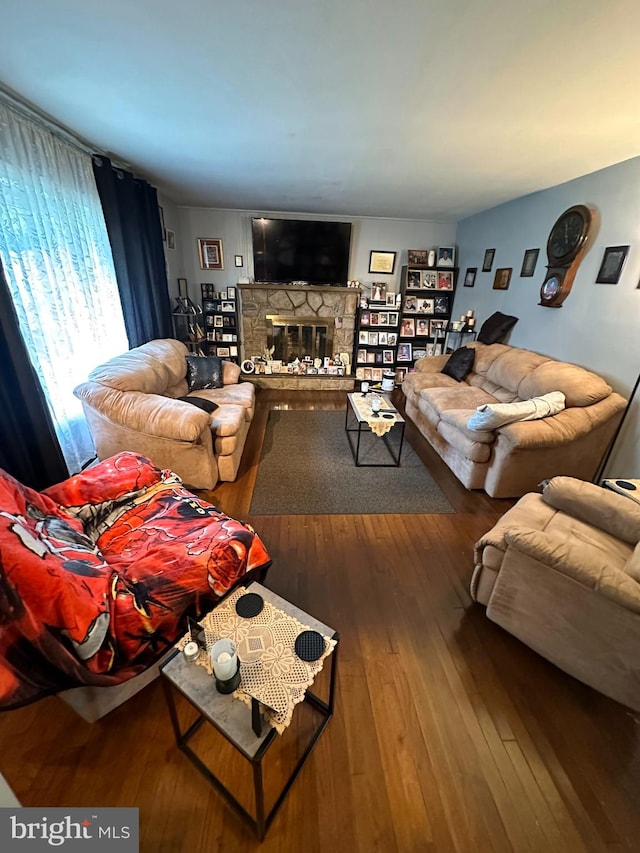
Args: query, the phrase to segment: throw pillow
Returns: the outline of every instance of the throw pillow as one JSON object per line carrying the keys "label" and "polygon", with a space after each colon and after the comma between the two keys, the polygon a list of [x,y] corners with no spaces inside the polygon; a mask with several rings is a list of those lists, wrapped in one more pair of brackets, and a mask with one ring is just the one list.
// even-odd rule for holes
{"label": "throw pillow", "polygon": [[466,346],[457,349],[451,355],[441,370],[441,373],[448,375],[458,381],[464,380],[471,371],[473,367],[475,356],[475,350]]}
{"label": "throw pillow", "polygon": [[529,400],[511,403],[486,404],[479,406],[467,422],[467,429],[484,430],[491,430],[512,422],[539,419],[553,415],[565,408],[565,397],[562,392],[556,391],[539,397],[535,397]]}
{"label": "throw pillow", "polygon": [[486,344],[492,344],[502,341],[513,326],[517,323],[519,318],[509,315],[505,315],[498,311],[489,317],[483,324],[478,335],[477,341]]}
{"label": "throw pillow", "polygon": [[218,408],[218,404],[200,397],[183,396],[175,399],[177,399],[194,405],[209,413],[214,412]]}
{"label": "throw pillow", "polygon": [[203,390],[223,387],[222,372],[222,362],[219,357],[211,356],[191,356],[186,356],[187,368],[186,376],[188,384],[189,391]]}

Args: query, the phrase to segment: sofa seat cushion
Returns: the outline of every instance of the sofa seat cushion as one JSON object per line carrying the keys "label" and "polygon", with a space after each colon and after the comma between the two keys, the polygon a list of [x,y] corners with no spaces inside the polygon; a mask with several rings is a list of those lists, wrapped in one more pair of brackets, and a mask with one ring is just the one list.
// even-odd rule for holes
{"label": "sofa seat cushion", "polygon": [[422,389],[419,393],[419,407],[426,415],[426,410],[430,408],[440,417],[442,412],[452,409],[463,409],[472,410],[483,404],[496,402],[495,398],[480,389],[453,381],[453,387],[430,388]]}
{"label": "sofa seat cushion", "polygon": [[422,389],[429,388],[452,387],[460,387],[460,383],[451,377],[439,372],[433,373],[415,371],[406,375],[402,385],[405,396],[409,396],[412,393],[418,394]]}
{"label": "sofa seat cushion", "polygon": [[447,409],[441,413],[441,421],[446,423],[457,429],[471,441],[487,444],[491,444],[495,441],[496,435],[494,431],[490,429],[468,429],[467,423],[472,413],[470,409]]}
{"label": "sofa seat cushion", "polygon": [[640,583],[640,543],[638,543],[624,567],[623,571],[633,579]]}
{"label": "sofa seat cushion", "polygon": [[241,382],[243,383],[226,385],[222,388],[210,389],[198,393],[203,397],[222,406],[228,404],[239,406],[249,409],[253,409],[255,402],[255,386],[249,382]]}
{"label": "sofa seat cushion", "polygon": [[245,408],[238,405],[222,405],[211,415],[211,428],[214,435],[222,437],[235,435],[240,429],[241,425],[245,420]]}
{"label": "sofa seat cushion", "polygon": [[437,423],[437,431],[450,446],[464,457],[474,462],[481,463],[487,462],[491,455],[491,443],[479,442],[472,438],[470,438],[467,430],[463,431],[456,426],[442,419]]}

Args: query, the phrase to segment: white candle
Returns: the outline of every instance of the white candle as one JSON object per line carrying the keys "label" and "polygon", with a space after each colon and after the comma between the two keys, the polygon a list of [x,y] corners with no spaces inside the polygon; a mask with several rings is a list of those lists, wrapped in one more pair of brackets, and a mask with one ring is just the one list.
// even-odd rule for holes
{"label": "white candle", "polygon": [[214,644],[210,653],[211,664],[216,678],[221,681],[227,681],[235,675],[237,668],[237,655],[235,646],[231,640],[223,639]]}

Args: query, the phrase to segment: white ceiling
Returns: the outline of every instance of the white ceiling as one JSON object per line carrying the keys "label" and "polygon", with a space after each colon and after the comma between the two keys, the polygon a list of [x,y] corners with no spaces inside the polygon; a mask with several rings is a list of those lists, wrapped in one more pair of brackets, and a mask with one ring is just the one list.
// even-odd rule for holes
{"label": "white ceiling", "polygon": [[640,4],[635,0],[402,0],[182,0],[112,0],[108,5],[90,0],[3,0],[0,22],[0,82],[151,181],[178,203],[210,207],[444,220],[452,221],[640,154]]}

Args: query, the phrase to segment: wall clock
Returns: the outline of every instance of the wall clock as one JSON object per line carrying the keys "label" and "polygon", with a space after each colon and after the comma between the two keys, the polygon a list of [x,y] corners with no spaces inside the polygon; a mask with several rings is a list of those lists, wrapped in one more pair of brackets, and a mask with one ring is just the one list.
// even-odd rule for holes
{"label": "wall clock", "polygon": [[594,208],[580,204],[571,207],[564,211],[552,227],[547,242],[547,254],[548,260],[546,276],[540,290],[540,305],[547,307],[560,307],[571,290],[577,270],[588,248],[596,223],[597,214]]}

